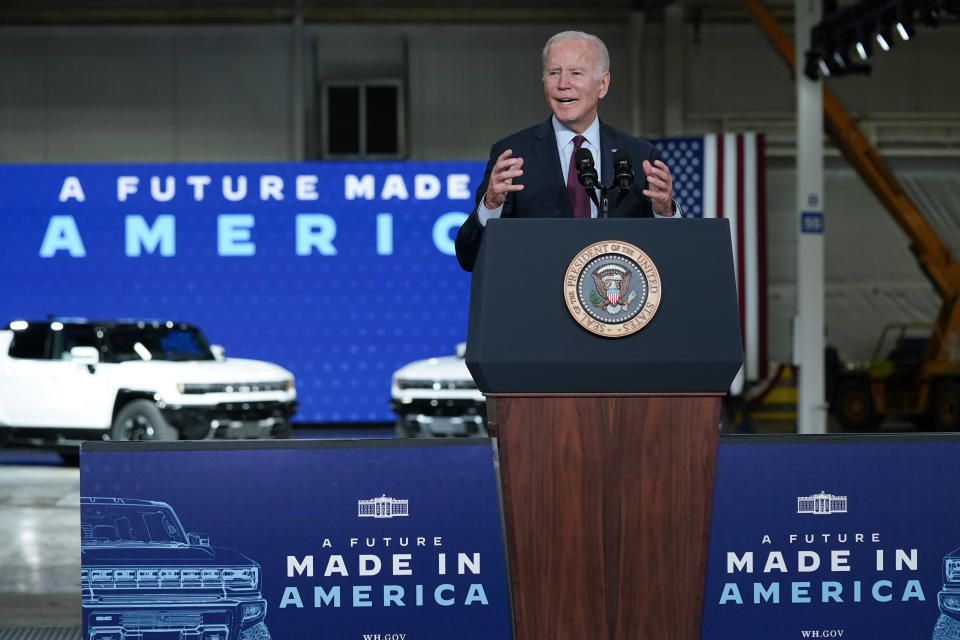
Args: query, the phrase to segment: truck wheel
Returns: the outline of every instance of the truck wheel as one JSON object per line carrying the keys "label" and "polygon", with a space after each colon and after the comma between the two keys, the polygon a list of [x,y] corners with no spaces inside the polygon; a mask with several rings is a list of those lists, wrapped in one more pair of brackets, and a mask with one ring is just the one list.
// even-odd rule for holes
{"label": "truck wheel", "polygon": [[421,435],[419,429],[410,425],[403,417],[397,419],[395,426],[395,438],[415,438]]}
{"label": "truck wheel", "polygon": [[929,406],[930,423],[934,431],[947,431],[951,432],[960,431],[960,384],[952,380],[938,382],[933,389]]}
{"label": "truck wheel", "polygon": [[240,632],[240,640],[272,640],[268,629],[265,623],[261,622]]}
{"label": "truck wheel", "polygon": [[858,432],[875,431],[884,418],[875,411],[869,381],[860,379],[848,379],[840,381],[834,394],[834,411],[839,421],[846,430]]}
{"label": "truck wheel", "polygon": [[289,420],[282,419],[274,423],[271,432],[271,436],[276,439],[287,439],[291,438],[292,432],[292,426]]}
{"label": "truck wheel", "polygon": [[941,614],[938,619],[935,625],[931,640],[956,640],[960,639],[960,623],[952,618]]}
{"label": "truck wheel", "polygon": [[138,399],[130,402],[121,409],[114,420],[111,431],[111,440],[178,440],[179,436],[177,431],[165,420],[160,411],[152,402],[142,399]]}

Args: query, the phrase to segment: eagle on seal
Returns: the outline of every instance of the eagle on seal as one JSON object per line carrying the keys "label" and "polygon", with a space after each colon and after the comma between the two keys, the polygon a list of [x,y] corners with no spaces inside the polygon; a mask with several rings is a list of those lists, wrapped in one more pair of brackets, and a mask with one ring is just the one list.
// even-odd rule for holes
{"label": "eagle on seal", "polygon": [[[615,306],[623,299],[623,305],[628,304],[626,299],[632,274],[629,270],[621,269],[616,269],[604,268],[590,273],[593,279],[598,293],[609,301],[610,305]],[[600,275],[601,270],[605,273]]]}

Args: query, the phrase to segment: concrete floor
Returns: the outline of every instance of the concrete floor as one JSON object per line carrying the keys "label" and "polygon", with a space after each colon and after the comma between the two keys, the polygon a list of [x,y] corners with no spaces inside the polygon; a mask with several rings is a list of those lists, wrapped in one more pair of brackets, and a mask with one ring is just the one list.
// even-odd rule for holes
{"label": "concrete floor", "polygon": [[75,467],[63,466],[55,453],[11,450],[5,450],[0,457],[0,540],[5,541],[0,547],[0,627],[42,626],[47,627],[77,627],[81,625],[80,610],[79,470]]}

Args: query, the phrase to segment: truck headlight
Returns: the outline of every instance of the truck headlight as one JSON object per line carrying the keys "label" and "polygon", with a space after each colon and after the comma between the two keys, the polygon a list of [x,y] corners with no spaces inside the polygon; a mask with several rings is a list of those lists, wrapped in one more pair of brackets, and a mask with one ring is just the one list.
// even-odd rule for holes
{"label": "truck headlight", "polygon": [[202,576],[200,568],[185,568],[181,570],[181,581],[184,586],[202,586]]}
{"label": "truck headlight", "polygon": [[261,618],[265,615],[265,603],[259,602],[255,603],[248,603],[243,605],[242,612],[243,621],[245,622],[249,620]]}
{"label": "truck headlight", "polygon": [[951,582],[960,580],[960,558],[944,558],[944,572],[946,581]]}
{"label": "truck headlight", "polygon": [[94,583],[99,583],[112,582],[113,578],[113,571],[109,569],[92,569],[89,573],[90,580]]}
{"label": "truck headlight", "polygon": [[259,570],[255,567],[243,567],[241,568],[224,568],[222,571],[223,583],[226,588],[241,589],[253,589],[257,587],[259,580]]}
{"label": "truck headlight", "polygon": [[159,570],[159,580],[162,582],[175,582],[179,583],[181,579],[181,573],[180,569],[163,568]]}
{"label": "truck headlight", "polygon": [[159,581],[159,570],[151,568],[149,569],[137,569],[137,580],[140,585],[157,582]]}
{"label": "truck headlight", "polygon": [[136,581],[137,573],[135,569],[129,568],[118,568],[114,570],[114,578],[116,583],[123,584],[134,584]]}
{"label": "truck headlight", "polygon": [[[83,569],[81,575],[81,581],[85,586],[113,588],[117,586],[126,587],[131,587],[137,585],[138,573],[137,569],[129,568],[101,569],[96,568],[92,569]],[[144,574],[140,576],[149,581],[157,577]]]}

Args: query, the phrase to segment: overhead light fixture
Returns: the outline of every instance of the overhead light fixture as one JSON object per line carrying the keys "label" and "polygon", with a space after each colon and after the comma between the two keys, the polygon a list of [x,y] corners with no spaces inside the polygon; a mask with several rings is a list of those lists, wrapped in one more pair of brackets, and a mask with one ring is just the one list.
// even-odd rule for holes
{"label": "overhead light fixture", "polygon": [[887,52],[891,50],[891,47],[887,40],[882,32],[876,34],[876,40],[882,49]]}
{"label": "overhead light fixture", "polygon": [[896,28],[903,41],[908,41],[913,37],[914,33],[913,17],[911,13],[904,10],[896,24]]}
{"label": "overhead light fixture", "polygon": [[856,43],[855,48],[861,60],[866,61],[869,57],[873,55],[873,39],[872,35],[874,27],[872,21],[862,21],[858,26],[856,33]]}
{"label": "overhead light fixture", "polygon": [[837,0],[824,0],[824,14],[822,20],[811,28],[810,41],[804,73],[813,79],[848,75],[856,73],[869,73],[870,67],[864,63],[872,56],[875,45],[886,52],[891,51],[899,41],[909,41],[917,37],[915,26],[918,22],[929,27],[937,27],[942,13],[960,16],[960,0],[853,0],[853,4],[838,9]]}

